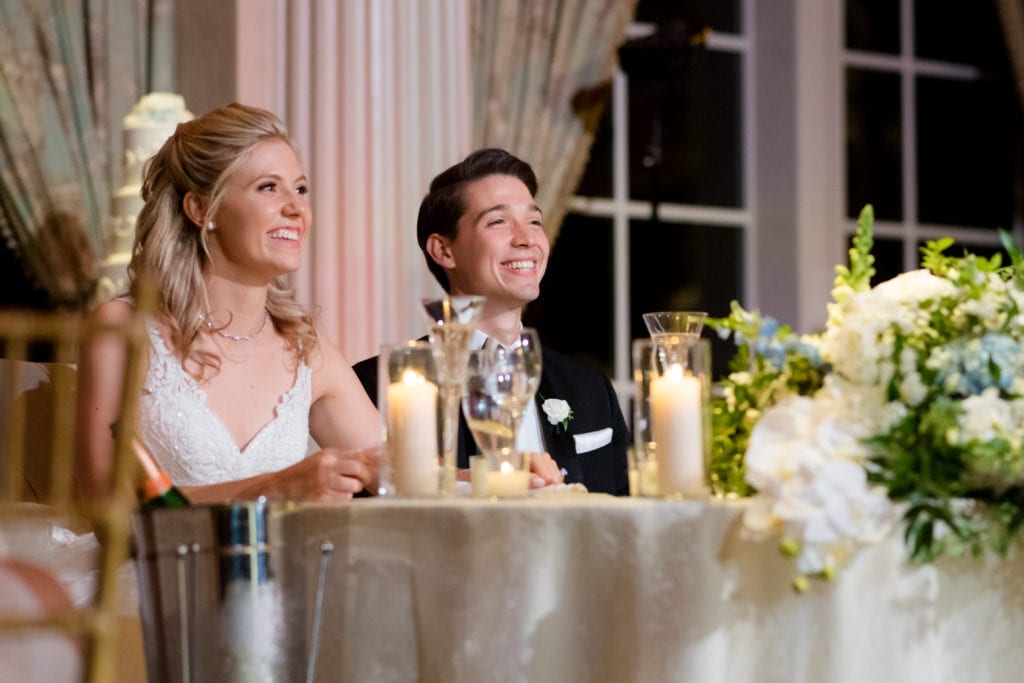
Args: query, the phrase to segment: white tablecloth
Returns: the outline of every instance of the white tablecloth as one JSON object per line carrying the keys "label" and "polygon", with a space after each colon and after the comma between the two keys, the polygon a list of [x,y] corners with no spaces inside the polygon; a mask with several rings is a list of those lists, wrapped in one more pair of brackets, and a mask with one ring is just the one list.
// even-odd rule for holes
{"label": "white tablecloth", "polygon": [[345,507],[308,507],[286,520],[288,538],[305,538],[302,554],[313,586],[321,541],[334,543],[317,680],[402,681],[849,681],[1009,681],[1024,678],[1024,567],[1019,556],[999,561],[947,560],[935,565],[908,565],[899,534],[858,554],[833,582],[813,582],[809,592],[796,596],[789,587],[795,568],[770,542],[758,543],[742,538],[738,505],[613,498],[601,495],[513,502],[368,500]]}

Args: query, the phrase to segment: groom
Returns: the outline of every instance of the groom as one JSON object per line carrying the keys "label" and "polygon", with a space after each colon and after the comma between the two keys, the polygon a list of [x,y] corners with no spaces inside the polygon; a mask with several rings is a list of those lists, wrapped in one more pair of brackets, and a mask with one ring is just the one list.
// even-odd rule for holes
{"label": "groom", "polygon": [[[484,149],[473,153],[434,178],[418,212],[417,238],[431,272],[449,295],[484,295],[487,299],[478,321],[472,348],[481,348],[488,339],[509,345],[518,336],[524,306],[538,297],[549,254],[549,244],[543,228],[542,214],[534,199],[538,184],[529,164],[500,149]],[[521,451],[548,452],[567,482],[582,482],[589,491],[628,495],[626,448],[630,437],[612,385],[604,375],[544,346],[542,338],[543,364],[541,383],[534,403],[528,408],[515,442]],[[376,401],[377,361],[372,357],[353,366],[368,394]],[[458,467],[468,468],[468,455],[478,452],[464,418],[460,416]]]}

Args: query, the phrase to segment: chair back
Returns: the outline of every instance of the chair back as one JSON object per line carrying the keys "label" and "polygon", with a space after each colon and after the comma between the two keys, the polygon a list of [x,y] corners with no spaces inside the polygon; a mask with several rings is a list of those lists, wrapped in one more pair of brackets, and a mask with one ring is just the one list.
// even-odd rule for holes
{"label": "chair back", "polygon": [[[135,505],[136,466],[129,443],[138,419],[138,398],[143,382],[147,343],[143,311],[137,311],[125,323],[99,327],[78,314],[6,310],[0,311],[0,434],[0,542],[5,529],[46,528],[39,520],[57,520],[69,529],[92,530],[99,541],[95,567],[96,589],[92,599],[79,606],[68,603],[45,611],[41,616],[19,612],[13,614],[0,612],[0,637],[34,632],[63,631],[80,643],[82,656],[82,680],[92,682],[114,681],[117,646],[117,571],[128,557],[130,516]],[[82,335],[115,335],[124,342],[128,361],[121,388],[122,412],[114,429],[114,451],[107,495],[86,505],[76,496],[74,477],[76,354]],[[48,362],[36,362],[41,355]]]}

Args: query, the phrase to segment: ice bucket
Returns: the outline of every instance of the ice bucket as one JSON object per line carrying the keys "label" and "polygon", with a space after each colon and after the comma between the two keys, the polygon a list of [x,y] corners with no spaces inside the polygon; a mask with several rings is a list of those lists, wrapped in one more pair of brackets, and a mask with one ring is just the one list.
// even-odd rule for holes
{"label": "ice bucket", "polygon": [[[289,547],[285,521],[299,507],[293,504],[259,501],[139,512],[133,519],[141,612],[149,683],[168,681],[314,681],[324,592],[323,579],[327,565],[317,572],[317,556],[306,558],[303,546]],[[320,548],[321,562],[326,563],[329,553]]]}

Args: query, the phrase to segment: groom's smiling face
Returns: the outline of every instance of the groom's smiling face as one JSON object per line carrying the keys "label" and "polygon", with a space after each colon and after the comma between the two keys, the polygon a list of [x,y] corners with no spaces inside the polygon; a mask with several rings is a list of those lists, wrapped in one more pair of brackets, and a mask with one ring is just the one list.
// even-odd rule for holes
{"label": "groom's smiling face", "polygon": [[500,306],[511,309],[518,308],[537,298],[549,255],[549,244],[543,228],[542,214],[528,188],[516,177],[505,175],[491,175],[469,183],[463,188],[462,198],[465,209],[458,223],[455,238],[448,243],[445,262],[440,264],[446,269],[453,294],[482,295],[488,297],[488,306]]}

